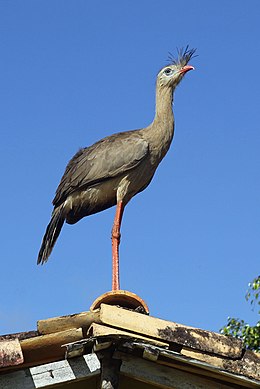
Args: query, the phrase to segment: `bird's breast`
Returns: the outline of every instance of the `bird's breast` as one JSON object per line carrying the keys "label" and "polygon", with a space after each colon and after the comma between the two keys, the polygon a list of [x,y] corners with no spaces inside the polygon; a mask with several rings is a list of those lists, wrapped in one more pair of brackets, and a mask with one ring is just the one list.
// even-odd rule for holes
{"label": "bird's breast", "polygon": [[174,121],[172,116],[167,120],[164,118],[159,118],[155,121],[152,124],[145,135],[146,140],[149,144],[150,160],[151,165],[156,169],[158,165],[164,157],[169,149],[174,135]]}

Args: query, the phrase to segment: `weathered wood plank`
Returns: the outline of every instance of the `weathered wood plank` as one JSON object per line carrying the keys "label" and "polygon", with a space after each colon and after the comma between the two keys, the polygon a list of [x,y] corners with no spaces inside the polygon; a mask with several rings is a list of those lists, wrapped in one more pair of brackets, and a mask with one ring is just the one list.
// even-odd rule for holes
{"label": "weathered wood plank", "polygon": [[58,358],[64,358],[66,349],[65,347],[61,347],[62,345],[82,339],[83,335],[81,327],[78,329],[72,329],[51,334],[47,335],[44,335],[24,340],[20,342],[22,350],[24,357],[25,364],[31,364],[34,362],[38,363],[45,361],[54,360]]}
{"label": "weathered wood plank", "polygon": [[100,320],[102,324],[108,325],[130,331],[150,337],[154,337],[163,341],[176,343],[187,347],[232,358],[239,358],[242,354],[242,342],[237,339],[228,337],[212,332],[194,328],[175,323],[123,309],[118,307],[101,304],[100,315]]}
{"label": "weathered wood plank", "polygon": [[[207,354],[190,349],[189,349],[185,347],[181,350],[181,354],[188,357],[205,362],[209,364],[218,368],[223,368],[223,358],[220,356],[216,356]],[[228,361],[225,357],[224,361]]]}
{"label": "weathered wood plank", "polygon": [[111,327],[106,326],[94,323],[90,326],[87,335],[92,336],[107,336],[111,335],[126,336],[133,338],[140,339],[149,343],[156,345],[156,346],[168,348],[169,347],[169,343],[163,342],[159,340],[146,337],[135,333],[122,330]]}
{"label": "weathered wood plank", "polygon": [[136,340],[137,341],[131,343],[126,341],[123,345],[128,351],[123,352],[119,351],[114,351],[114,358],[125,359],[125,357],[130,351],[132,352],[136,349],[143,350],[143,358],[155,361],[159,364],[175,368],[192,373],[208,377],[212,377],[216,379],[220,379],[228,383],[230,382],[235,384],[242,388],[253,388],[260,387],[260,381],[259,377],[260,373],[259,356],[255,355],[256,354],[248,350],[245,354],[245,359],[250,359],[252,365],[255,361],[255,364],[250,366],[248,361],[243,358],[240,360],[234,360],[221,357],[213,356],[199,352],[192,351],[191,349],[182,349],[181,353],[159,347],[149,344],[140,342]]}
{"label": "weathered wood plank", "polygon": [[87,328],[94,322],[99,322],[99,312],[82,312],[82,313],[64,316],[51,318],[44,320],[39,320],[37,323],[37,327],[39,334],[43,335],[63,331],[74,328]]}
{"label": "weathered wood plank", "polygon": [[0,341],[0,368],[22,364],[24,359],[23,360],[23,355],[19,340],[17,339],[9,339],[11,340]]}
{"label": "weathered wood plank", "polygon": [[[162,351],[160,356],[165,357],[162,359],[158,359],[156,363],[162,364],[168,366],[175,367],[181,370],[217,379],[221,379],[227,383],[232,383],[237,385],[241,388],[260,388],[260,382],[256,380],[252,377],[248,377],[248,375],[241,375],[236,372],[238,371],[230,367],[222,368],[216,361],[217,359],[221,360],[221,357],[217,358],[217,357],[212,356],[208,359],[204,361],[193,357],[180,354],[170,356],[168,352],[166,358],[166,351]],[[223,358],[223,361],[230,364],[238,362],[242,362]],[[195,353],[199,355],[201,353]]]}
{"label": "weathered wood plank", "polygon": [[0,389],[31,389],[47,387],[64,382],[78,381],[84,379],[100,374],[100,363],[96,354],[89,354],[72,360],[64,360],[43,365],[0,376]]}
{"label": "weathered wood plank", "polygon": [[41,388],[47,386],[70,381],[77,379],[67,360],[51,363],[47,365],[33,368],[29,368],[36,388]]}
{"label": "weathered wood plank", "polygon": [[31,374],[36,388],[39,388],[64,382],[75,381],[80,379],[87,378],[100,373],[100,363],[95,353],[83,356],[86,358],[77,358],[77,361],[66,360],[55,362],[48,364],[36,367],[30,368],[30,372]]}
{"label": "weathered wood plank", "polygon": [[9,334],[3,335],[0,336],[0,341],[3,340],[10,340],[14,339],[23,340],[25,339],[34,337],[39,335],[38,331],[31,330],[33,331],[22,332]]}
{"label": "weathered wood plank", "polygon": [[123,361],[121,367],[121,374],[122,374],[128,377],[136,379],[151,385],[156,385],[160,388],[167,389],[192,389],[196,388],[205,389],[230,389],[234,386],[223,384],[220,381],[216,382],[217,381],[186,372],[181,371],[177,369],[159,365],[153,362],[149,362],[138,358],[128,358]]}
{"label": "weathered wood plank", "polygon": [[259,380],[259,387],[260,385],[260,357],[255,353],[251,351],[246,351],[242,358],[238,360],[227,359],[202,353],[199,353],[189,349],[183,349],[181,353],[186,356],[202,361],[224,370],[231,373],[244,376],[252,379]]}

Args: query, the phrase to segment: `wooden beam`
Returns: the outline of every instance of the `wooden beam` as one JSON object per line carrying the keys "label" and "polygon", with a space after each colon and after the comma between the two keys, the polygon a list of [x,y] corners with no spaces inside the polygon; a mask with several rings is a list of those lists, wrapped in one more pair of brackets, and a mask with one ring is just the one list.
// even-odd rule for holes
{"label": "wooden beam", "polygon": [[23,340],[29,338],[31,338],[39,335],[38,331],[31,330],[33,331],[22,332],[9,334],[3,335],[0,336],[0,341],[4,340],[10,340],[14,339]]}
{"label": "wooden beam", "polygon": [[149,362],[139,358],[133,358],[127,356],[125,360],[123,360],[121,367],[121,374],[140,381],[150,385],[155,385],[160,388],[167,389],[192,389],[196,388],[205,389],[232,389],[234,386],[224,384],[219,381],[213,380],[186,372],[181,371],[177,369],[159,365],[153,362]]}
{"label": "wooden beam", "polygon": [[49,386],[67,382],[76,382],[80,380],[89,378],[100,374],[100,363],[96,354],[88,354],[72,360],[64,360],[22,370],[13,373],[2,375],[0,379],[0,388],[4,389],[8,388],[13,389],[31,389],[49,387]]}
{"label": "wooden beam", "polygon": [[[220,380],[226,383],[232,383],[237,385],[242,388],[259,388],[260,378],[259,364],[257,359],[251,359],[251,365],[249,365],[249,361],[244,360],[246,358],[247,351],[242,359],[243,360],[233,360],[225,358],[209,356],[205,361],[199,358],[202,353],[197,353],[193,352],[187,356],[183,354],[144,343],[140,343],[137,341],[127,344],[127,342],[122,345],[126,348],[126,351],[115,351],[114,358],[123,359],[124,361],[128,353],[127,348],[133,352],[135,348],[143,350],[143,358],[155,361],[160,364],[198,375],[204,376],[208,378],[215,378],[216,380]],[[222,364],[218,363],[222,360]]]}
{"label": "wooden beam", "polygon": [[185,348],[186,349],[182,349],[181,354],[193,359],[205,362],[208,364],[233,374],[251,378],[260,381],[260,368],[259,370],[260,362],[260,356],[253,352],[248,350],[246,351],[241,359],[235,360],[223,358],[215,356],[210,355]]}
{"label": "wooden beam", "polygon": [[78,328],[82,327],[87,329],[93,322],[99,322],[99,312],[82,312],[82,313],[51,318],[44,320],[39,320],[37,323],[37,328],[40,335],[49,334],[57,332],[63,331],[74,328]]}
{"label": "wooden beam", "polygon": [[117,335],[122,337],[123,336],[127,336],[133,340],[134,339],[140,339],[144,341],[155,345],[161,347],[169,348],[169,343],[160,341],[160,340],[150,338],[137,334],[119,329],[94,323],[90,326],[90,327],[87,334],[89,336],[102,336]]}
{"label": "wooden beam", "polygon": [[67,343],[74,342],[83,338],[82,328],[78,329],[72,329],[64,331],[53,333],[55,334],[44,335],[24,340],[20,342],[24,358],[25,365],[31,365],[34,363],[41,363],[45,361],[54,360],[60,358],[64,358],[65,354],[66,348],[61,346]]}
{"label": "wooden beam", "polygon": [[176,343],[180,345],[207,352],[224,356],[231,358],[240,358],[242,354],[242,342],[236,338],[232,338],[212,332],[190,327],[138,313],[113,306],[101,304],[100,315],[100,320],[102,324],[108,325],[130,331],[136,333],[155,338],[168,342]]}
{"label": "wooden beam", "polygon": [[[258,383],[252,379],[250,379],[245,376],[237,375],[233,373],[223,370],[219,370],[212,365],[205,364],[201,363],[201,366],[193,364],[178,363],[178,360],[167,361],[158,359],[157,363],[161,365],[168,366],[172,368],[176,368],[184,372],[183,375],[187,372],[197,375],[200,375],[209,379],[213,379],[217,381],[222,380],[226,385],[230,384],[235,385],[235,387],[240,389],[245,388],[243,389],[249,388],[254,389],[259,388],[259,383]],[[230,386],[233,388],[234,386]]]}
{"label": "wooden beam", "polygon": [[65,360],[56,362],[41,366],[30,368],[30,372],[31,374],[36,388],[39,388],[64,382],[75,381],[91,377],[91,376],[100,374],[100,363],[98,358],[96,354],[89,354],[79,358],[75,358],[78,360]]}
{"label": "wooden beam", "polygon": [[19,340],[17,339],[9,339],[11,340],[0,341],[0,368],[11,366],[15,366],[23,363],[24,360],[22,351]]}

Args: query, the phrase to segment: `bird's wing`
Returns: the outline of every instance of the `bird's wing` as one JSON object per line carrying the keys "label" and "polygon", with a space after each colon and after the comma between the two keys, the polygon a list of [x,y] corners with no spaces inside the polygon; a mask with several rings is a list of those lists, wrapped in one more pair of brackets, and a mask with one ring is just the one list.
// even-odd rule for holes
{"label": "bird's wing", "polygon": [[69,162],[59,185],[57,189],[53,204],[58,205],[65,200],[67,196],[76,191],[90,186],[102,181],[119,175],[135,167],[148,155],[149,147],[148,142],[143,139],[139,131],[129,131],[110,136],[101,140],[89,147],[81,149]]}

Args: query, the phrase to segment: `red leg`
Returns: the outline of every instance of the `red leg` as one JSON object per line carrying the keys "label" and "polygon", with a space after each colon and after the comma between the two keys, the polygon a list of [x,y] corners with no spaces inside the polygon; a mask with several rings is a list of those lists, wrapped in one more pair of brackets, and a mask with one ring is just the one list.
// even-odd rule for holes
{"label": "red leg", "polygon": [[118,290],[120,289],[119,280],[119,252],[120,236],[121,236],[120,232],[120,228],[123,214],[124,208],[123,202],[122,201],[117,204],[115,217],[112,230],[112,290]]}

